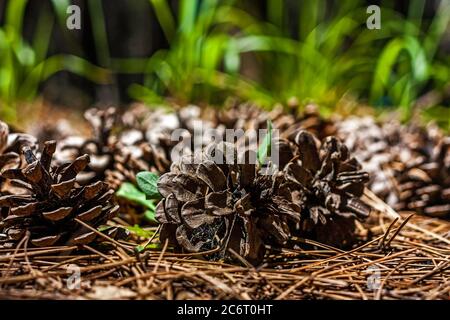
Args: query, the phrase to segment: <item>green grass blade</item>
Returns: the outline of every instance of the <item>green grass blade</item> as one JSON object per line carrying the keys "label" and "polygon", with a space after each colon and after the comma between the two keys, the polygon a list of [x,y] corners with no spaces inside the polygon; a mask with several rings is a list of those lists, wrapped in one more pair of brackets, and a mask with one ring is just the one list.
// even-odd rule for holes
{"label": "green grass blade", "polygon": [[408,22],[410,22],[416,27],[412,29],[411,25],[407,25],[405,30],[405,34],[412,36],[416,36],[420,35],[418,33],[420,29],[422,22],[422,18],[425,5],[425,0],[410,0],[409,2],[408,13]]}
{"label": "green grass blade", "polygon": [[52,4],[58,20],[58,23],[65,29],[66,29],[67,9],[70,5],[70,0],[51,0]]}
{"label": "green grass blade", "polygon": [[258,149],[257,154],[258,161],[260,166],[264,165],[266,162],[267,158],[271,156],[272,142],[272,124],[270,120],[268,120],[267,123],[267,132],[261,144]]}
{"label": "green grass blade", "polygon": [[187,35],[193,31],[195,23],[196,16],[198,5],[198,1],[196,0],[181,0],[180,4],[179,13],[180,11],[179,26],[179,31]]}
{"label": "green grass blade", "polygon": [[429,59],[433,58],[435,55],[438,47],[444,34],[449,30],[450,16],[450,0],[441,0],[435,16],[430,26],[426,36],[424,40],[424,45],[427,55]]}
{"label": "green grass blade", "polygon": [[267,14],[269,22],[270,22],[276,26],[281,29],[283,29],[284,17],[284,1],[282,0],[267,0]]}
{"label": "green grass blade", "polygon": [[161,97],[161,95],[147,87],[137,84],[132,84],[128,89],[128,93],[130,97],[138,101],[142,101],[143,102],[147,105],[151,107],[155,105],[159,105],[158,106],[166,104],[165,100]]}
{"label": "green grass blade", "polygon": [[[428,62],[425,53],[418,40],[413,37],[407,37],[403,38],[396,38],[389,42],[383,50],[378,60],[371,89],[371,99],[373,103],[384,95],[386,89],[390,86],[391,82],[390,81],[394,66],[398,60],[403,50],[407,53],[410,60],[411,72],[410,80],[408,86],[410,86],[412,81],[416,83],[424,82],[429,77]],[[406,99],[402,98],[402,103],[404,103]]]}
{"label": "green grass blade", "polygon": [[48,10],[44,7],[39,17],[37,26],[36,30],[34,34],[33,43],[33,48],[35,55],[36,61],[41,61],[45,59],[47,55],[48,50],[54,24],[53,17]]}
{"label": "green grass blade", "polygon": [[8,2],[6,9],[6,27],[7,25],[10,31],[14,32],[18,35],[22,35],[23,19],[25,9],[27,4],[27,0],[14,0]]}
{"label": "green grass blade", "polygon": [[126,182],[121,185],[119,189],[116,193],[117,196],[122,198],[127,199],[144,207],[153,211],[156,209],[155,205],[153,201],[153,200],[146,199],[146,195],[133,184],[131,183]]}
{"label": "green grass blade", "polygon": [[104,67],[110,67],[110,57],[109,50],[108,37],[105,25],[105,17],[103,11],[102,4],[101,0],[90,0],[88,1],[90,17],[93,30],[94,41],[96,49],[96,53],[99,64]]}
{"label": "green grass blade", "polygon": [[21,87],[18,96],[28,100],[37,94],[38,84],[44,81],[54,74],[61,71],[66,70],[97,83],[104,84],[110,83],[111,79],[111,74],[109,70],[98,67],[92,64],[86,60],[77,56],[69,55],[56,55],[49,58],[35,66],[26,78]]}
{"label": "green grass blade", "polygon": [[170,44],[172,42],[175,36],[176,32],[176,27],[175,20],[173,16],[170,8],[166,0],[149,0],[152,5],[155,12],[157,18],[161,26],[167,40]]}

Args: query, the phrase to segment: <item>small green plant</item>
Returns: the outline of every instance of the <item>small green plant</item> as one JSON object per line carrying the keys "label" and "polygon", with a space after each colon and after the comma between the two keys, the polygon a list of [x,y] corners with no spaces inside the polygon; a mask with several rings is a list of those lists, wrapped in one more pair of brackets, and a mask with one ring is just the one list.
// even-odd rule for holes
{"label": "small green plant", "polygon": [[[143,84],[133,84],[130,88],[129,92],[132,97],[150,104],[156,104],[164,103],[164,97],[169,97],[179,103],[215,103],[220,104],[230,95],[267,104],[275,102],[271,96],[261,89],[253,82],[239,75],[240,59],[240,53],[251,51],[256,43],[264,40],[248,36],[239,30],[247,26],[248,22],[243,20],[230,19],[238,11],[232,5],[234,1],[228,0],[224,1],[212,0],[207,1],[189,0],[180,0],[178,8],[178,13],[175,17],[171,10],[167,0],[149,0],[170,46],[169,50],[160,50],[148,59],[142,60],[137,59],[113,60],[113,68],[119,72],[140,72],[144,69],[145,76]],[[259,43],[259,47],[266,45]]]}
{"label": "small green plant", "polygon": [[[369,81],[371,60],[369,52],[374,49],[369,45],[361,44],[353,40],[359,37],[366,19],[364,3],[358,0],[350,0],[336,4],[326,1],[302,1],[296,2],[272,0],[268,0],[267,13],[268,23],[261,22],[258,28],[251,29],[255,36],[265,36],[269,43],[269,50],[254,53],[261,62],[261,84],[271,92],[277,100],[284,103],[290,98],[295,96],[306,102],[311,100],[323,105],[331,107],[351,89]],[[299,22],[298,26],[292,26],[293,15]]]}
{"label": "small green plant", "polygon": [[128,182],[124,182],[116,193],[116,196],[126,199],[141,206],[146,209],[144,213],[145,218],[151,222],[156,223],[155,214],[155,204],[153,200],[147,199],[146,194],[140,190],[134,185]]}
{"label": "small green plant", "polygon": [[[265,38],[269,50],[254,50],[253,54],[260,63],[261,71],[260,85],[269,91],[277,101],[286,102],[290,97],[295,96],[306,102],[313,100],[323,106],[333,109],[336,103],[343,97],[350,96],[376,106],[389,107],[399,107],[405,119],[409,118],[414,103],[423,94],[427,87],[442,88],[450,82],[450,73],[448,69],[449,58],[439,52],[438,48],[449,25],[450,15],[450,1],[440,1],[435,15],[430,19],[424,19],[424,0],[413,0],[409,2],[409,8],[406,17],[393,9],[392,2],[382,1],[382,22],[380,31],[366,29],[367,1],[351,0],[335,3],[323,0],[311,1],[293,1],[267,0],[267,22],[261,21],[246,30],[255,37]],[[293,16],[298,17],[299,25],[293,24]]]}
{"label": "small green plant", "polygon": [[[155,218],[155,208],[156,210],[155,202],[159,201],[161,198],[157,188],[158,175],[150,172],[141,172],[137,174],[136,178],[139,188],[132,184],[127,182],[123,183],[120,188],[116,193],[117,196],[122,197],[128,200],[136,203],[146,208],[144,215],[150,221],[154,223],[158,223]],[[154,232],[144,229],[137,225],[131,227],[127,226],[126,229],[131,232],[140,237],[147,239],[144,244],[138,245],[134,248],[137,253],[141,253],[147,249],[159,248],[160,245],[151,243],[154,237]]]}
{"label": "small green plant", "polygon": [[[54,18],[49,9],[44,7],[40,14],[32,43],[29,43],[22,37],[22,30],[24,13],[28,0],[9,0],[6,7],[5,23],[0,28],[0,116],[8,121],[15,121],[17,103],[30,101],[37,95],[39,86],[44,81],[57,72],[65,70],[72,72],[98,83],[109,83],[110,74],[107,70],[94,66],[86,60],[74,55],[59,54],[47,57],[48,50],[54,23]],[[59,2],[53,0],[54,4]]]}
{"label": "small green plant", "polygon": [[145,229],[139,226],[140,225],[128,226],[117,226],[103,225],[98,228],[98,231],[102,232],[115,227],[119,227],[128,231],[132,234],[136,235],[137,237],[145,239],[145,240],[144,244],[138,245],[134,248],[135,252],[140,253],[147,249],[156,249],[160,248],[160,244],[156,243],[155,244],[151,243],[155,236],[156,231],[152,230]]}
{"label": "small green plant", "polygon": [[404,120],[408,120],[412,115],[415,102],[424,94],[425,87],[441,88],[450,82],[450,74],[448,70],[448,60],[440,56],[437,49],[449,25],[450,17],[450,1],[441,1],[435,15],[432,20],[428,22],[424,20],[423,15],[425,1],[415,0],[409,3],[408,17],[404,18],[389,19],[385,26],[390,32],[390,39],[381,51],[374,70],[370,94],[370,102],[375,105],[399,106]]}
{"label": "small green plant", "polygon": [[161,197],[158,191],[157,186],[157,182],[159,177],[157,174],[150,172],[139,172],[136,177],[138,188],[133,184],[128,182],[124,182],[116,193],[117,197],[121,197],[143,206],[146,210],[144,214],[147,219],[155,223],[157,222],[155,218],[155,203],[158,202]]}

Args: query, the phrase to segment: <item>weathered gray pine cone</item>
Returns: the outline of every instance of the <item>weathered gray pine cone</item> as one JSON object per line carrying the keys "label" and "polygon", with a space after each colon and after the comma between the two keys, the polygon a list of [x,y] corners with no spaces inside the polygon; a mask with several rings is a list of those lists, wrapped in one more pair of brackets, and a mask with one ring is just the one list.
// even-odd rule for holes
{"label": "weathered gray pine cone", "polygon": [[334,137],[328,137],[321,143],[311,134],[305,131],[299,131],[292,143],[290,143],[294,157],[286,166],[284,170],[288,178],[295,183],[295,196],[301,204],[301,222],[295,227],[301,236],[314,239],[324,243],[339,247],[350,245],[354,237],[354,220],[368,218],[371,209],[359,199],[363,195],[365,184],[369,178],[368,174],[361,169],[355,158],[351,157],[345,145]]}
{"label": "weathered gray pine cone", "polygon": [[[209,146],[200,158],[189,158],[173,165],[171,171],[160,177],[157,188],[163,197],[156,210],[156,218],[162,224],[161,241],[168,240],[171,245],[178,246],[189,252],[198,252],[218,249],[217,253],[209,258],[227,258],[232,257],[228,249],[232,249],[242,257],[253,264],[262,262],[265,252],[265,244],[284,245],[290,237],[288,223],[300,223],[300,206],[291,199],[292,193],[282,174],[274,175],[261,175],[256,164],[239,164],[235,162],[222,164],[217,164],[213,159],[224,159],[231,154],[236,159],[236,150],[233,144],[221,142],[217,145]],[[249,159],[251,152],[247,151],[244,155]],[[198,164],[192,163],[196,159]]]}
{"label": "weathered gray pine cone", "polygon": [[371,176],[369,187],[377,196],[384,200],[396,210],[411,211],[436,217],[450,217],[450,162],[449,139],[432,123],[425,128],[413,123],[407,126],[403,126],[396,122],[388,122],[381,125],[377,124],[370,118],[351,118],[339,124],[340,136],[344,138],[346,143]]}
{"label": "weathered gray pine cone", "polygon": [[377,124],[372,117],[351,117],[339,123],[338,124],[338,135],[365,170],[369,173],[370,177],[368,184],[369,189],[382,199],[388,202],[392,202],[396,198],[392,191],[394,190],[393,177],[393,172],[389,164],[396,159],[397,155],[400,150],[397,148],[400,137],[399,123],[388,123],[384,125]]}
{"label": "weathered gray pine cone", "polygon": [[[50,246],[60,244],[87,244],[93,242],[97,237],[96,233],[76,222],[76,218],[84,222],[94,228],[98,227],[114,216],[118,210],[118,206],[114,206],[110,200],[114,193],[105,183],[100,181],[81,187],[76,182],[76,176],[89,164],[89,157],[85,155],[81,156],[71,163],[55,167],[51,166],[52,159],[56,146],[56,142],[50,141],[45,143],[43,151],[39,160],[28,146],[22,150],[28,164],[24,169],[10,169],[3,172],[2,176],[21,184],[27,189],[28,193],[24,195],[8,195],[0,197],[0,206],[8,209],[8,214],[0,223],[0,242],[7,246],[11,246],[24,237],[26,232],[30,232],[30,243],[35,246]],[[108,233],[113,237],[117,229],[109,229]]]}

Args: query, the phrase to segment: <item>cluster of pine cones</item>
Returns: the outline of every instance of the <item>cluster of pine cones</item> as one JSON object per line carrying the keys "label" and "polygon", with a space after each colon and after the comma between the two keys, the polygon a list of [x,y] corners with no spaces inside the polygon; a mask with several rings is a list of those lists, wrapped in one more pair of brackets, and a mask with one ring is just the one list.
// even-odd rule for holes
{"label": "cluster of pine cones", "polygon": [[[121,211],[113,194],[125,182],[136,183],[136,174],[144,170],[159,173],[158,189],[162,197],[156,209],[156,218],[161,224],[160,239],[178,249],[190,252],[209,252],[208,257],[214,259],[242,258],[256,265],[263,260],[267,247],[291,245],[296,237],[308,238],[337,247],[350,246],[354,239],[355,220],[365,220],[372,210],[360,200],[367,183],[377,195],[399,210],[410,210],[438,217],[448,217],[450,210],[450,171],[449,141],[437,130],[425,130],[388,123],[382,126],[362,118],[334,121],[322,118],[313,105],[308,106],[298,115],[279,107],[267,112],[247,103],[226,110],[204,109],[194,106],[187,106],[174,112],[150,111],[143,105],[136,105],[121,114],[114,108],[88,110],[84,115],[92,130],[88,137],[59,133],[57,128],[46,127],[44,132],[31,135],[10,132],[7,125],[0,121],[0,247],[13,246],[26,237],[36,246],[88,244],[102,239],[97,229]],[[179,141],[171,138],[177,128],[189,135],[199,134],[195,129],[202,125],[202,134],[212,129],[224,136],[227,129],[247,131],[267,128],[269,121],[280,133],[275,142],[280,152],[280,162],[269,175],[260,164],[237,161],[255,157],[251,148],[241,150],[251,137],[245,135],[233,143],[215,141],[206,135],[201,137],[202,147],[200,153],[191,145],[185,146],[184,156],[174,159],[172,154]],[[108,228],[105,232],[112,237],[119,236],[118,228]],[[227,158],[232,154],[234,161],[215,162],[220,157]]]}
{"label": "cluster of pine cones", "polygon": [[[354,220],[367,218],[371,209],[360,200],[364,190],[364,184],[368,179],[368,174],[362,171],[356,160],[349,155],[347,148],[334,137],[329,137],[320,142],[310,133],[301,129],[293,140],[281,140],[287,147],[291,155],[291,160],[283,167],[278,168],[269,174],[256,164],[238,159],[251,159],[251,149],[239,154],[235,144],[224,142],[206,147],[201,154],[188,156],[173,164],[169,172],[161,176],[157,187],[164,199],[158,204],[156,213],[158,221],[162,222],[161,239],[191,252],[213,251],[212,256],[218,258],[229,258],[231,253],[237,254],[255,265],[263,260],[267,245],[282,246],[288,244],[293,236],[308,237],[335,246],[345,246],[351,244],[353,238]],[[235,160],[226,162],[226,158]]]}

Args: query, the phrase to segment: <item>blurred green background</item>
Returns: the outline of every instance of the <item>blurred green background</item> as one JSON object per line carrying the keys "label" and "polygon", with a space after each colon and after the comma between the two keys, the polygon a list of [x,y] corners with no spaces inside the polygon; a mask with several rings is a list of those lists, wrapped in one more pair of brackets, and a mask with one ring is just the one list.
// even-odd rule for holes
{"label": "blurred green background", "polygon": [[[395,109],[406,120],[416,113],[437,121],[444,127],[450,127],[450,0],[369,1],[361,0],[263,0],[259,1],[207,0],[44,0],[38,1],[16,0],[0,0],[0,116],[11,121],[17,120],[17,106],[41,97],[48,103],[57,106],[84,109],[93,104],[109,104],[125,106],[136,99],[151,106],[192,104],[222,106],[231,98],[245,101],[250,100],[268,109],[276,103],[285,104],[294,96],[303,104],[312,101],[318,103],[324,112],[342,111],[341,105],[350,110],[360,105],[371,105],[379,112]],[[381,30],[370,30],[366,28],[367,7],[373,4],[381,6]],[[72,3],[81,8],[81,30],[68,30],[66,26],[67,8]]]}

